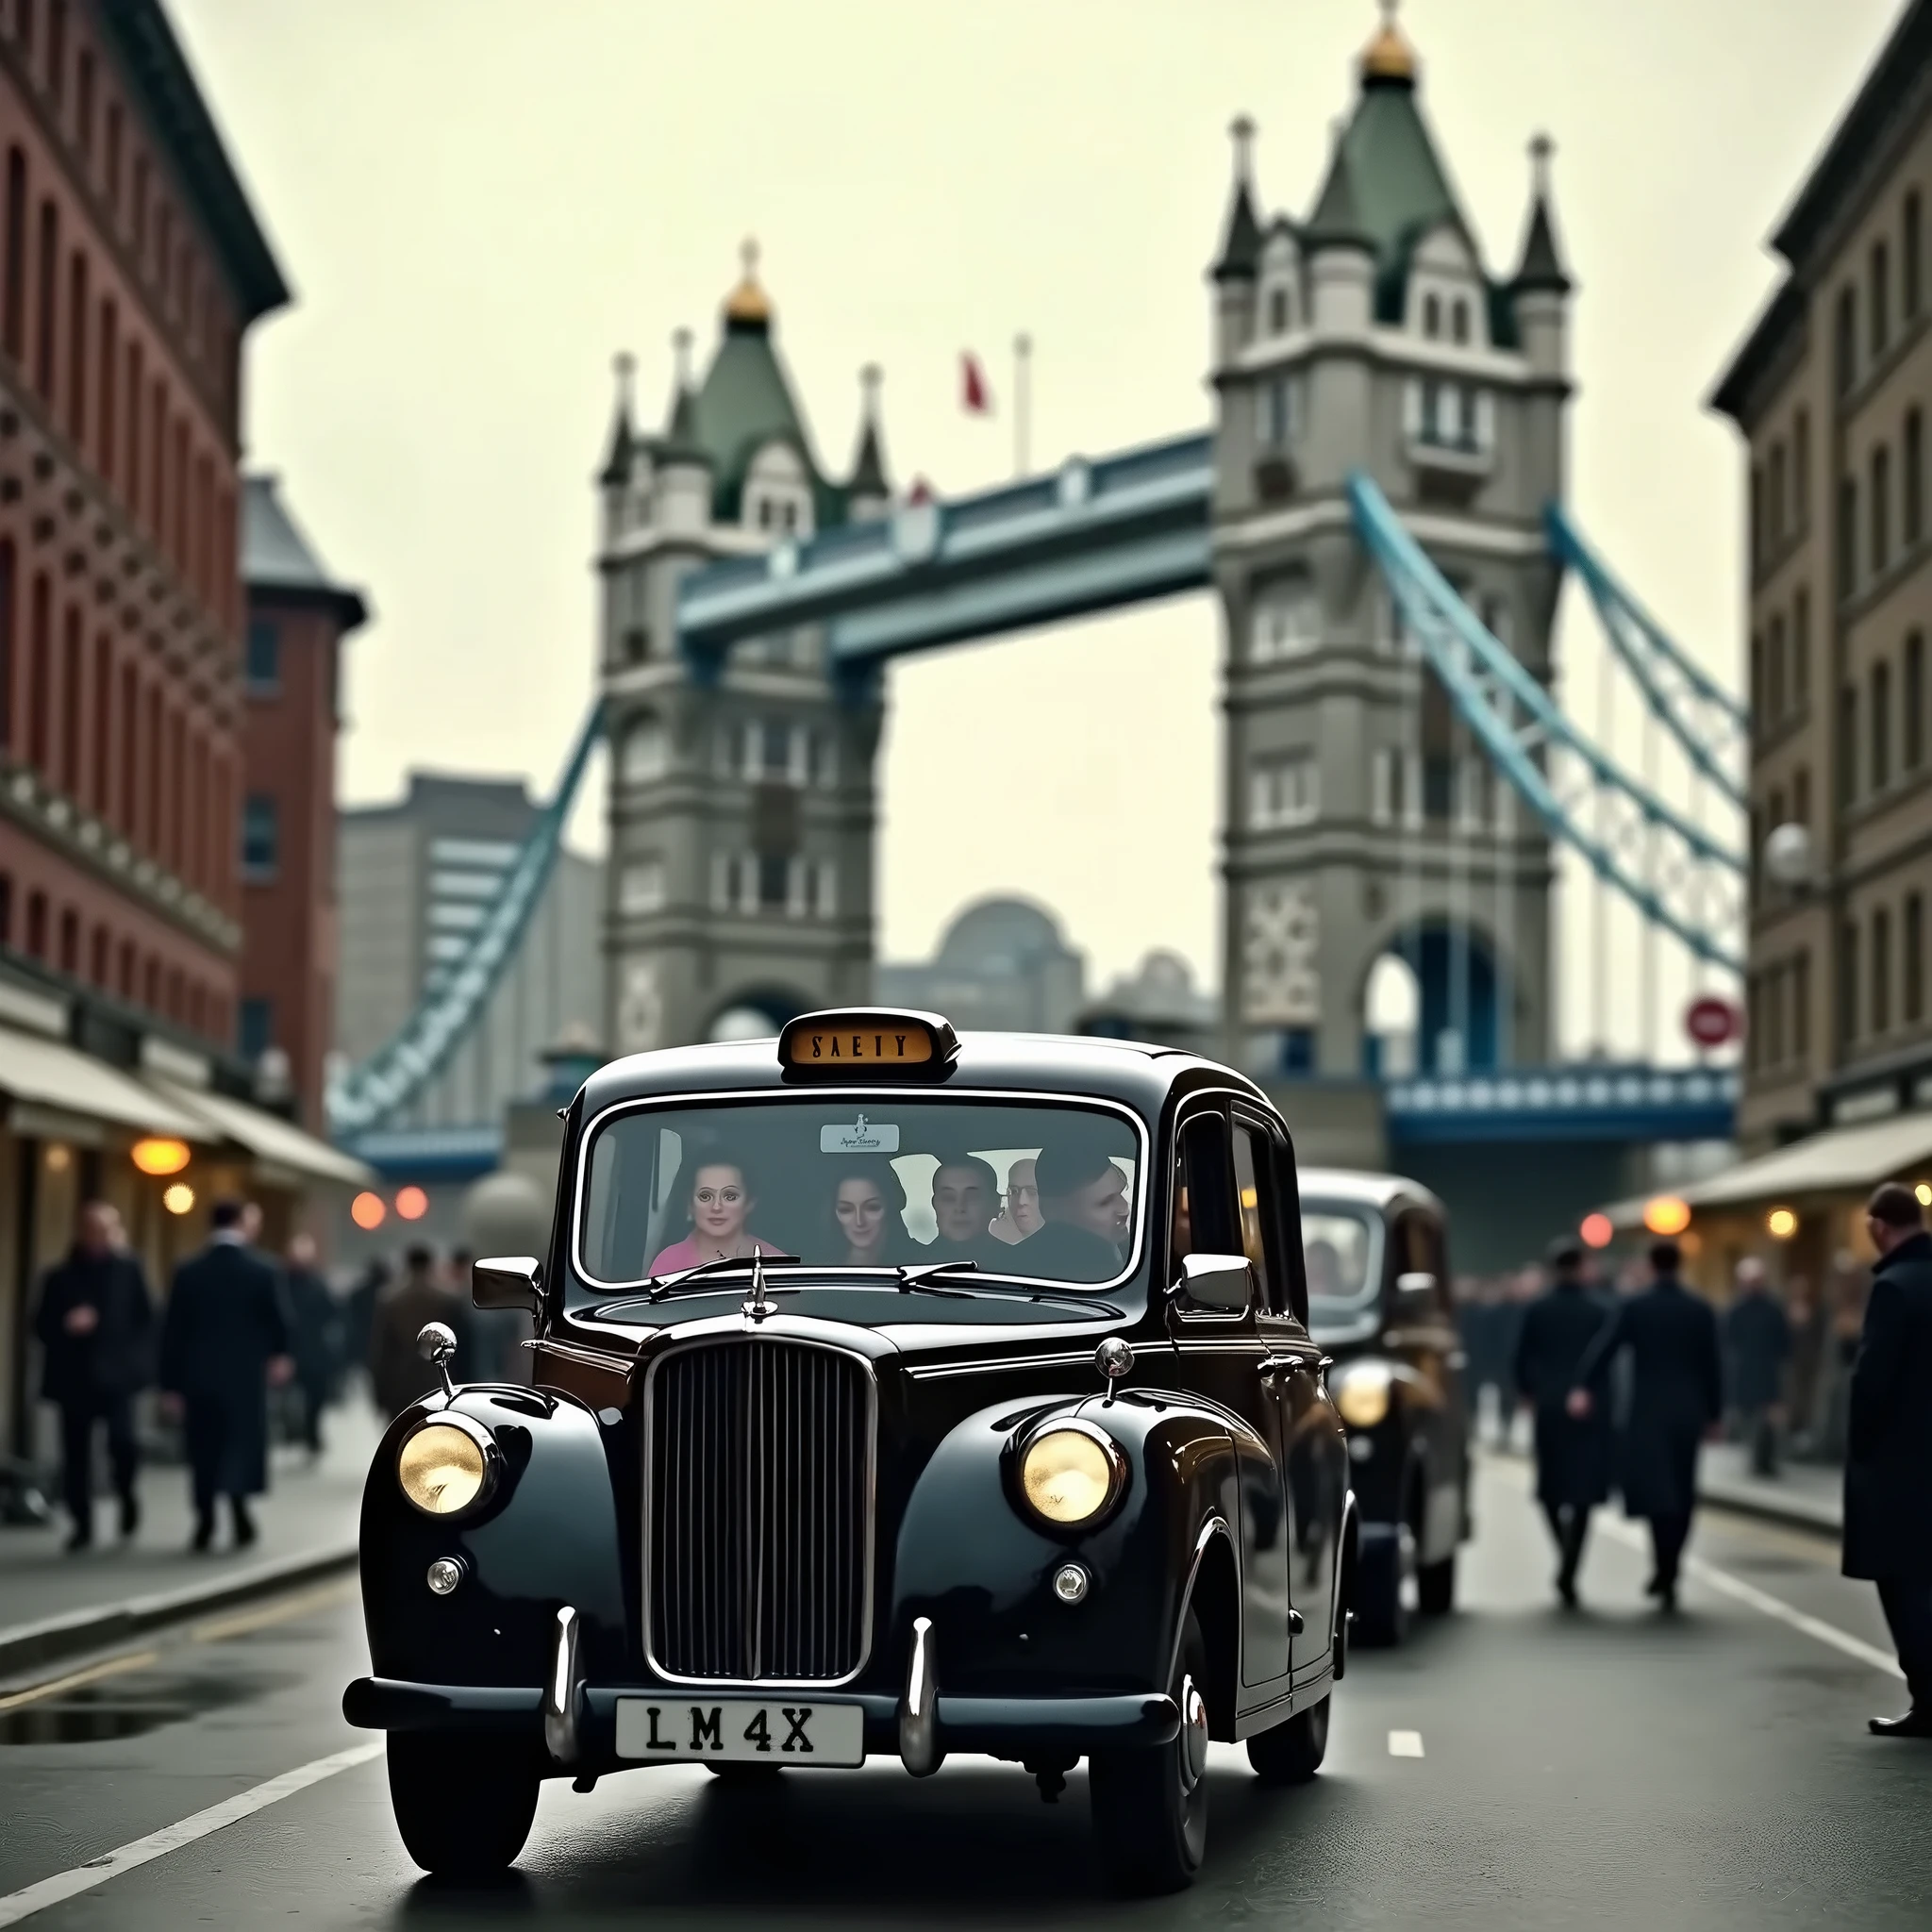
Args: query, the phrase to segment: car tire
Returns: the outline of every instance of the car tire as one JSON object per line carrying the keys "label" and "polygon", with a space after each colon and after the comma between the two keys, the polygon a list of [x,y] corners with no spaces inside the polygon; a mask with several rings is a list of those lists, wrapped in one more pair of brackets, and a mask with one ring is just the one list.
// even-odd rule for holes
{"label": "car tire", "polygon": [[1332,1700],[1327,1696],[1279,1724],[1246,1740],[1251,1767],[1262,1783],[1276,1786],[1303,1784],[1316,1776],[1325,1755]]}
{"label": "car tire", "polygon": [[1171,1893],[1189,1886],[1204,1859],[1207,1829],[1206,1721],[1207,1645],[1191,1607],[1183,1628],[1171,1692],[1183,1715],[1177,1737],[1164,1744],[1095,1753],[1090,1760],[1090,1798],[1098,1856],[1104,1878],[1115,1889],[1137,1894]]}
{"label": "car tire", "polygon": [[537,1806],[541,1776],[534,1750],[523,1740],[400,1730],[388,1734],[387,1757],[391,1805],[398,1831],[412,1860],[431,1874],[481,1879],[504,1872],[514,1862],[527,1840]]}
{"label": "car tire", "polygon": [[1417,1574],[1418,1608],[1425,1616],[1441,1616],[1452,1612],[1455,1607],[1457,1557],[1453,1551],[1450,1556],[1435,1563],[1422,1566]]}
{"label": "car tire", "polygon": [[1399,1646],[1407,1636],[1409,1621],[1407,1583],[1413,1570],[1413,1539],[1406,1527],[1392,1537],[1379,1537],[1359,1551],[1356,1574],[1356,1634],[1357,1641],[1368,1647],[1386,1648]]}

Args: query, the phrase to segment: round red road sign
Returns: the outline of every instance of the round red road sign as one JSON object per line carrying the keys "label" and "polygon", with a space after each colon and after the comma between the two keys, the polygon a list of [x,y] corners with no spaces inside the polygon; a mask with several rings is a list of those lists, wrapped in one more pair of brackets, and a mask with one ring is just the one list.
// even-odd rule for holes
{"label": "round red road sign", "polygon": [[1685,1029],[1690,1039],[1700,1047],[1710,1048],[1721,1046],[1740,1037],[1742,1031],[1742,1014],[1735,1002],[1714,995],[1703,995],[1691,1002],[1685,1014]]}

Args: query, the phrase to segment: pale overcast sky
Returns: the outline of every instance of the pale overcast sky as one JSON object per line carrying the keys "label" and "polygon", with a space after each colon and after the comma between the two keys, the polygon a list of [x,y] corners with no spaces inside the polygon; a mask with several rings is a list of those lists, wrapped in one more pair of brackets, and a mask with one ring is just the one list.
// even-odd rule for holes
{"label": "pale overcast sky", "polygon": [[[1376,11],[1368,0],[169,0],[297,300],[256,334],[249,357],[248,458],[283,475],[288,501],[334,570],[367,589],[376,619],[353,643],[341,789],[349,801],[392,795],[409,766],[525,774],[546,790],[591,692],[592,475],[608,422],[613,351],[634,349],[649,409],[668,389],[672,329],[690,324],[707,352],[744,235],[758,237],[785,358],[827,464],[850,462],[862,362],[883,364],[889,463],[952,491],[996,480],[1011,465],[1010,425],[959,413],[958,353],[980,352],[1004,408],[1013,332],[1036,340],[1034,458],[1044,466],[1205,423],[1206,268],[1226,203],[1229,118],[1253,113],[1266,205],[1303,214]],[[1738,661],[1740,474],[1731,432],[1701,405],[1774,279],[1763,242],[1892,22],[1895,0],[1408,0],[1402,18],[1424,60],[1423,103],[1493,271],[1512,264],[1522,236],[1531,133],[1554,135],[1558,223],[1577,282],[1572,500],[1583,525],[1660,617],[1729,677]],[[1216,975],[1216,614],[1205,597],[896,667],[883,771],[881,952],[918,958],[966,899],[1013,890],[1055,906],[1102,981],[1159,942]]]}

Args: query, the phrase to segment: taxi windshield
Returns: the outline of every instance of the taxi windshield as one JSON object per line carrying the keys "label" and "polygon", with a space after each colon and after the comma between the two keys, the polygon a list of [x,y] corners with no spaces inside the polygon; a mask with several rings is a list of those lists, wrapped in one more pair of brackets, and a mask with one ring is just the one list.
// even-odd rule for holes
{"label": "taxi windshield", "polygon": [[1312,1320],[1324,1309],[1330,1316],[1342,1311],[1355,1312],[1374,1299],[1379,1283],[1378,1222],[1360,1208],[1304,1199],[1301,1208],[1304,1253]]}
{"label": "taxi windshield", "polygon": [[710,1106],[644,1106],[610,1114],[595,1127],[583,1157],[578,1191],[578,1267],[599,1288],[633,1287],[710,1263],[760,1255],[776,1267],[794,1260],[817,1269],[898,1271],[958,1262],[981,1274],[1095,1287],[1118,1281],[1135,1261],[1141,1218],[1141,1135],[1126,1116],[1094,1107],[876,1095],[862,1099],[789,1095]]}

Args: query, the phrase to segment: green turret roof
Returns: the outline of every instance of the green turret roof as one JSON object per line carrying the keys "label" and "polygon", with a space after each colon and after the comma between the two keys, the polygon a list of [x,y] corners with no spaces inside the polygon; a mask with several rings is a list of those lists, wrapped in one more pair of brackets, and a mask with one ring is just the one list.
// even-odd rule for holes
{"label": "green turret roof", "polygon": [[1344,144],[1338,143],[1326,179],[1304,231],[1305,245],[1312,252],[1325,247],[1355,246],[1374,249],[1374,240],[1362,218],[1354,187],[1353,175]]}

